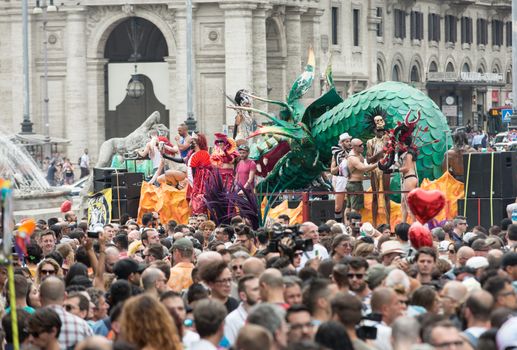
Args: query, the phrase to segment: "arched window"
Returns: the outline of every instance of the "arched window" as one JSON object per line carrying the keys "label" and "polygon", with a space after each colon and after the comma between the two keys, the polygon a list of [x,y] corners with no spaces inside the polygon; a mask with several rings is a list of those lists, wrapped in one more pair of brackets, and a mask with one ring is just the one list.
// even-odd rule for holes
{"label": "arched window", "polygon": [[411,70],[411,73],[410,78],[411,82],[420,82],[420,75],[418,67],[415,65],[414,65]]}
{"label": "arched window", "polygon": [[446,67],[446,72],[453,72],[455,71],[452,62],[449,62]]}
{"label": "arched window", "polygon": [[464,63],[463,67],[462,68],[462,72],[470,72],[470,67],[468,63]]}
{"label": "arched window", "polygon": [[400,81],[400,69],[398,65],[397,64],[393,66],[392,73],[392,81]]}
{"label": "arched window", "polygon": [[384,77],[384,73],[382,67],[380,63],[378,63],[377,66],[377,81],[379,82],[383,82],[385,80]]}
{"label": "arched window", "polygon": [[432,61],[429,66],[429,72],[437,72],[438,70],[438,68],[436,62]]}

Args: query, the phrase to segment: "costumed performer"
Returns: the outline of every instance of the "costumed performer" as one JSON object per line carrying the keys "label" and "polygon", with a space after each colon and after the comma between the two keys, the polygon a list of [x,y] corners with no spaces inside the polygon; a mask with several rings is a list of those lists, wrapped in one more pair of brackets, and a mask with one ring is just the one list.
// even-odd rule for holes
{"label": "costumed performer", "polygon": [[165,183],[173,186],[179,189],[185,188],[183,183],[187,176],[187,168],[183,158],[181,156],[180,151],[177,146],[173,146],[167,139],[167,142],[160,142],[161,150],[163,158],[159,169],[165,169],[164,173],[158,176],[157,180],[159,184]]}
{"label": "costumed performer", "polygon": [[351,149],[351,136],[345,132],[339,136],[339,145],[332,147],[332,153],[333,155],[330,170],[331,174],[333,175],[332,180],[334,191],[339,192],[335,194],[335,204],[334,217],[337,222],[342,223],[344,215],[343,210],[346,194],[346,186],[348,179],[348,174],[346,160]]}
{"label": "costumed performer", "polygon": [[418,187],[419,182],[417,172],[416,163],[418,152],[412,141],[412,137],[408,135],[405,144],[408,148],[400,150],[398,163],[401,176],[401,191],[408,191],[402,194],[401,208],[402,210],[402,222],[406,223],[407,221],[408,213],[413,222],[415,218],[408,205],[407,199],[409,192]]}
{"label": "costumed performer", "polygon": [[464,175],[463,154],[474,152],[476,151],[469,145],[468,140],[466,133],[462,131],[458,131],[452,135],[454,145],[452,149],[448,150],[445,155],[442,164],[442,171],[449,171],[452,176],[457,180],[463,182],[464,180]]}
{"label": "costumed performer", "polygon": [[144,158],[145,157],[149,157],[152,162],[153,170],[153,176],[150,182],[154,183],[159,175],[159,169],[161,172],[160,165],[162,160],[162,156],[159,148],[159,144],[158,131],[152,129],[149,133],[150,140],[147,143],[143,151],[137,151],[140,157]]}
{"label": "costumed performer", "polygon": [[[369,127],[373,132],[375,136],[367,141],[366,146],[366,158],[368,163],[375,163],[382,159],[385,153],[384,149],[389,141],[389,137],[386,132],[385,127],[385,120],[386,112],[379,108],[374,110],[371,114],[367,116]],[[386,222],[390,223],[390,200],[389,195],[391,174],[377,168],[371,171],[370,176],[372,191],[372,215],[374,228],[378,225],[377,221],[379,202],[379,195],[378,191],[384,191],[383,195],[384,201],[384,207]]]}
{"label": "costumed performer", "polygon": [[187,157],[187,175],[189,186],[187,191],[187,195],[193,215],[202,213],[206,214],[207,210],[204,196],[206,183],[209,181],[212,171],[212,167],[208,150],[207,141],[205,135],[201,134],[197,134],[192,137],[191,142],[191,149],[190,153]]}
{"label": "costumed performer", "polygon": [[234,168],[236,160],[239,156],[237,150],[235,141],[224,134],[220,133],[215,133],[216,140],[215,141],[215,146],[212,152],[211,161],[214,169],[218,169],[225,187],[228,191],[233,186],[234,180]]}
{"label": "costumed performer", "polygon": [[[233,136],[234,140],[239,144],[248,139],[250,135],[256,128],[256,124],[252,116],[252,112],[243,110],[237,110],[237,114],[235,118],[235,124]],[[248,91],[244,89],[242,89],[236,92],[235,99],[234,99],[236,104],[241,107],[252,107],[251,98],[247,95]]]}

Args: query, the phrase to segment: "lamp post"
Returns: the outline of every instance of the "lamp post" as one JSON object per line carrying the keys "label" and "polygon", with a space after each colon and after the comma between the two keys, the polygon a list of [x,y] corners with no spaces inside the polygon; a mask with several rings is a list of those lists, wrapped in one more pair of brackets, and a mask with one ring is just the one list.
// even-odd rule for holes
{"label": "lamp post", "polygon": [[512,0],[512,107],[512,115],[510,124],[513,126],[517,126],[517,0]]}
{"label": "lamp post", "polygon": [[193,49],[192,36],[192,0],[186,0],[186,37],[187,75],[187,119],[185,122],[190,132],[194,132],[196,129],[196,121],[194,117],[193,108],[193,85],[192,78],[193,80],[192,69],[192,53]]}
{"label": "lamp post", "polygon": [[43,33],[44,39],[43,43],[44,59],[44,122],[44,129],[45,141],[48,145],[50,142],[49,119],[49,107],[48,84],[48,43],[47,32],[48,12],[57,12],[57,7],[54,5],[53,0],[49,0],[49,4],[47,6],[47,0],[42,0],[41,5],[39,0],[36,1],[36,6],[33,11],[33,14],[37,15],[42,14],[43,26]]}
{"label": "lamp post", "polygon": [[32,126],[33,124],[30,119],[30,106],[29,83],[29,73],[28,40],[28,0],[22,0],[22,16],[23,48],[23,74],[24,78],[23,111],[23,121],[21,124],[22,128],[21,133],[24,134],[28,134],[33,133]]}

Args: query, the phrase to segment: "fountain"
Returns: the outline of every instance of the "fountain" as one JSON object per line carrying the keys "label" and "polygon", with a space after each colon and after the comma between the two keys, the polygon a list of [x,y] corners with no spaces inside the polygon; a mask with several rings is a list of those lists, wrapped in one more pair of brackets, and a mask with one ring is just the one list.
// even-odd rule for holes
{"label": "fountain", "polygon": [[15,219],[18,220],[23,217],[33,216],[37,218],[46,218],[59,214],[59,206],[66,198],[67,192],[62,190],[56,190],[49,185],[42,172],[25,149],[12,141],[8,135],[0,133],[0,177],[12,180],[14,191],[14,203]]}

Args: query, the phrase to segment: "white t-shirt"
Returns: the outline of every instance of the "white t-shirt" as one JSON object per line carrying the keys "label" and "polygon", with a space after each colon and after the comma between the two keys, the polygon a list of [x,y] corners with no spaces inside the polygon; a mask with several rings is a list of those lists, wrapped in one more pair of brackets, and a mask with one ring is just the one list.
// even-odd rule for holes
{"label": "white t-shirt", "polygon": [[312,251],[305,251],[302,255],[301,260],[300,267],[303,268],[309,259],[310,260],[316,258],[320,258],[320,260],[324,260],[329,258],[329,255],[327,249],[323,246],[321,244],[317,243],[316,245],[315,243]]}
{"label": "white t-shirt", "polygon": [[245,325],[246,319],[248,315],[247,311],[244,308],[242,302],[239,307],[226,316],[224,326],[224,335],[232,346],[235,342],[240,329]]}

